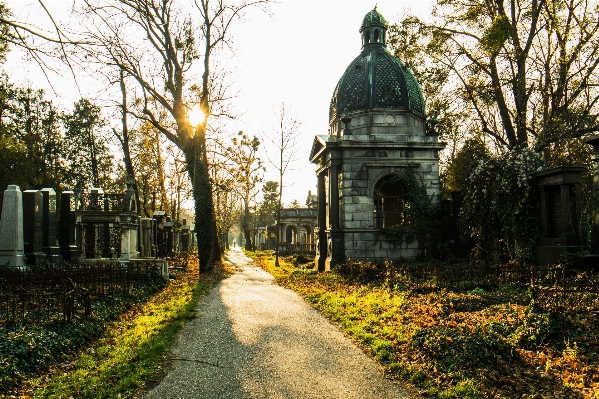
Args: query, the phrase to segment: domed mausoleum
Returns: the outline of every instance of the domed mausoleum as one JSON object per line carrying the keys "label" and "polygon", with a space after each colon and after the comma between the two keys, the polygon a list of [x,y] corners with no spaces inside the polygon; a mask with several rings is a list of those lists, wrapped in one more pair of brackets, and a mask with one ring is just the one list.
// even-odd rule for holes
{"label": "domed mausoleum", "polygon": [[317,165],[318,187],[318,223],[316,264],[319,270],[325,270],[344,257],[355,259],[394,259],[415,257],[418,252],[418,242],[398,245],[376,237],[380,229],[399,224],[405,189],[395,178],[404,168],[412,168],[426,186],[429,195],[439,195],[438,153],[445,146],[434,132],[427,132],[425,103],[419,83],[409,69],[386,49],[387,22],[376,8],[365,15],[360,30],[362,41],[362,51],[348,66],[335,88],[330,104],[328,134],[315,137],[309,160]]}

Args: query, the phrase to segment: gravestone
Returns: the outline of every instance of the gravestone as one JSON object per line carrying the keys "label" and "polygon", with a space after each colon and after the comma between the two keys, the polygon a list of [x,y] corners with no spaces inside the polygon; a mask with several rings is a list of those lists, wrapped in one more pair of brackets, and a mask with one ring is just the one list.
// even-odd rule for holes
{"label": "gravestone", "polygon": [[163,227],[166,233],[166,253],[167,255],[171,255],[174,251],[174,227],[175,223],[171,220],[171,218],[167,216],[165,223],[164,221]]}
{"label": "gravestone", "polygon": [[22,267],[25,263],[24,252],[23,223],[22,193],[18,185],[9,185],[4,194],[2,213],[2,217],[0,220],[0,266]]}
{"label": "gravestone", "polygon": [[190,227],[191,226],[187,225],[187,220],[183,219],[181,230],[182,228],[182,230],[180,238],[181,242],[181,251],[184,252],[188,252],[190,249]]}
{"label": "gravestone", "polygon": [[144,258],[148,257],[152,257],[152,224],[153,220],[148,218],[141,218],[140,221],[139,244],[140,253],[140,257]]}
{"label": "gravestone", "polygon": [[76,232],[75,197],[75,193],[72,191],[64,191],[61,195],[61,204],[59,234],[59,240],[60,252],[63,257],[63,259],[72,263],[77,263],[79,256],[79,252],[76,243]]}
{"label": "gravestone", "polygon": [[154,252],[158,258],[162,258],[166,257],[167,251],[167,234],[164,229],[165,217],[165,211],[153,211],[154,227],[155,225],[154,236],[155,250]]}
{"label": "gravestone", "polygon": [[42,251],[46,254],[48,259],[54,262],[62,262],[62,257],[60,254],[60,248],[57,244],[56,211],[56,191],[52,188],[45,188],[40,191],[43,197],[43,202],[42,237]]}
{"label": "gravestone", "polygon": [[582,191],[581,174],[584,168],[575,166],[564,166],[535,173],[535,182],[538,194],[540,209],[540,236],[536,250],[536,260],[539,265],[557,264],[565,254],[580,252],[583,248],[581,225],[582,209]]}
{"label": "gravestone", "polygon": [[36,265],[36,263],[45,262],[46,256],[42,249],[43,239],[43,194],[38,190],[27,190],[22,193],[23,207],[23,225],[25,262],[29,265]]}
{"label": "gravestone", "polygon": [[461,209],[463,194],[459,192],[453,192],[451,199],[441,201],[441,209],[442,241],[449,244],[449,246],[454,256],[458,258],[467,258],[470,254],[471,250],[475,247],[475,242],[473,238],[462,233],[459,215]]}

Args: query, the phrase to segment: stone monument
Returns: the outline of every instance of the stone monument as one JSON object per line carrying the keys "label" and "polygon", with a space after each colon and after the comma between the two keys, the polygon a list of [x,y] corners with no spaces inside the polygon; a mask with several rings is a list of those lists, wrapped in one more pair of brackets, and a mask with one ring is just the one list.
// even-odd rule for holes
{"label": "stone monument", "polygon": [[534,176],[538,194],[540,209],[540,236],[536,250],[536,259],[538,264],[543,265],[556,264],[567,253],[576,253],[583,250],[583,235],[581,230],[582,206],[582,185],[581,174],[585,168],[573,166],[564,166],[537,172]]}
{"label": "stone monument", "polygon": [[4,194],[2,213],[2,217],[0,220],[0,266],[21,267],[25,265],[24,250],[23,223],[22,193],[18,185],[9,185]]}
{"label": "stone monument", "polygon": [[367,13],[359,30],[362,37],[362,51],[349,65],[334,90],[330,105],[328,134],[315,137],[309,159],[315,164],[318,181],[318,227],[316,235],[316,268],[326,270],[345,257],[365,260],[413,258],[418,254],[418,242],[396,244],[377,238],[381,229],[395,225],[400,221],[405,188],[394,178],[410,167],[426,187],[428,195],[439,195],[438,152],[445,147],[433,130],[427,132],[425,104],[419,83],[410,70],[387,50],[387,23],[376,8]]}
{"label": "stone monument", "polygon": [[42,240],[42,250],[47,256],[48,260],[56,262],[62,262],[62,257],[60,254],[60,248],[57,244],[57,222],[56,215],[57,217],[56,208],[56,191],[52,188],[43,188],[41,192],[43,199]]}
{"label": "stone monument", "polygon": [[44,216],[43,211],[43,194],[38,190],[27,190],[22,193],[23,205],[23,220],[24,250],[25,260],[28,265],[35,265],[39,263],[45,263],[46,255],[43,251],[43,220]]}
{"label": "stone monument", "polygon": [[60,227],[59,238],[60,252],[64,260],[76,263],[79,258],[79,252],[76,243],[76,226],[75,203],[75,193],[72,191],[62,191],[61,196]]}

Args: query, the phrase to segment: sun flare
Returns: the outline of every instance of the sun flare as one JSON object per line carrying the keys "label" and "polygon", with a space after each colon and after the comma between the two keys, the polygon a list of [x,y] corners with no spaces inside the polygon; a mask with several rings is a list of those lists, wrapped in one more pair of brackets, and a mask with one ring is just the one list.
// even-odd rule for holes
{"label": "sun flare", "polygon": [[188,115],[189,121],[191,125],[196,126],[200,124],[205,122],[207,118],[207,116],[203,111],[198,108],[193,108],[189,111]]}

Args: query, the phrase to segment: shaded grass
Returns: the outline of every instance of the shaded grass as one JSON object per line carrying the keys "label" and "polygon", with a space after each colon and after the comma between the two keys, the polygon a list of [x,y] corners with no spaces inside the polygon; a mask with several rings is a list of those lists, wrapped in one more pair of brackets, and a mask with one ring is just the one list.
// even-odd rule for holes
{"label": "shaded grass", "polygon": [[296,291],[345,331],[387,370],[388,376],[408,382],[419,388],[422,393],[438,398],[599,398],[599,357],[596,344],[599,340],[599,309],[582,313],[555,312],[545,313],[532,305],[525,289],[514,286],[504,286],[490,292],[479,288],[468,291],[435,290],[426,292],[415,288],[409,280],[389,279],[366,282],[342,274],[338,270],[322,273],[293,266],[293,259],[283,258],[278,269],[270,253],[247,253],[276,277],[278,283]]}
{"label": "shaded grass", "polygon": [[178,273],[175,280],[171,280],[164,290],[154,296],[144,304],[121,316],[119,320],[109,325],[104,335],[91,346],[70,361],[51,367],[48,373],[40,377],[28,380],[21,392],[22,397],[45,398],[125,398],[132,397],[148,386],[158,381],[164,372],[166,356],[177,334],[183,327],[187,321],[195,317],[195,309],[199,300],[207,291],[214,281],[223,276],[218,272],[198,278],[197,265],[184,273]]}

